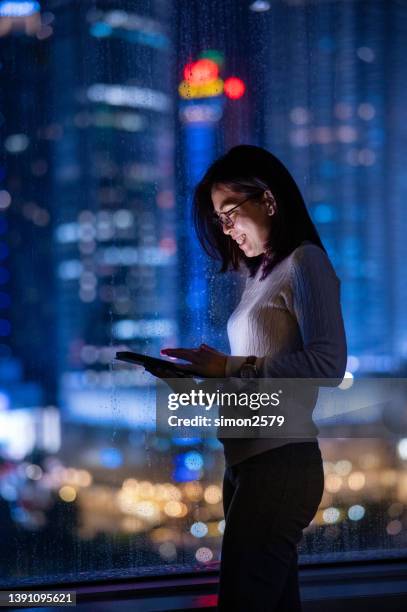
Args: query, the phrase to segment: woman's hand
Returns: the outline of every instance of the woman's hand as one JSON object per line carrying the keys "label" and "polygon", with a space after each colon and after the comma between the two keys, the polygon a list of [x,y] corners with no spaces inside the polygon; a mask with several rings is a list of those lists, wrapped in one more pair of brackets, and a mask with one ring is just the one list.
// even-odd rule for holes
{"label": "woman's hand", "polygon": [[177,363],[177,367],[187,372],[191,371],[199,376],[206,378],[225,378],[226,361],[227,355],[205,344],[201,344],[198,349],[174,348],[162,349],[160,354],[181,359],[191,362],[190,364],[181,364]]}

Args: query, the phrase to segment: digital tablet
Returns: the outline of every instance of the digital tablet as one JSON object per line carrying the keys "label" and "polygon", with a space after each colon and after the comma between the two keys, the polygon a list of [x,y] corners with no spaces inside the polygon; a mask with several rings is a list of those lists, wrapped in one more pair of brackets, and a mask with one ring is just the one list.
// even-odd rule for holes
{"label": "digital tablet", "polygon": [[194,372],[186,372],[179,368],[179,364],[173,363],[173,362],[142,354],[129,351],[120,351],[116,353],[116,359],[122,361],[134,364],[141,365],[147,369],[149,366],[157,368],[164,368],[174,373],[174,377],[190,377],[194,376]]}

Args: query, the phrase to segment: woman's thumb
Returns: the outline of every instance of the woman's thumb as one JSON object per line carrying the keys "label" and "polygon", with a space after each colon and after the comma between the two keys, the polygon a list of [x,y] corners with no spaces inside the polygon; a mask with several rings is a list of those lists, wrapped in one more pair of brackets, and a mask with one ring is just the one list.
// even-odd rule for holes
{"label": "woman's thumb", "polygon": [[206,349],[212,352],[214,352],[218,353],[217,349],[214,348],[204,343],[201,343],[201,347]]}

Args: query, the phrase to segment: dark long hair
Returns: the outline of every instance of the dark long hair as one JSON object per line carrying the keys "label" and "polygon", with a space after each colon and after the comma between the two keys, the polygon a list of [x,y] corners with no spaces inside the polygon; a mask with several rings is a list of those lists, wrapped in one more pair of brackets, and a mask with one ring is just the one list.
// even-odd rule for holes
{"label": "dark long hair", "polygon": [[[296,182],[281,161],[266,149],[252,145],[239,145],[232,148],[224,155],[213,162],[194,190],[192,215],[197,236],[205,252],[211,257],[221,261],[219,272],[225,272],[231,269],[238,270],[242,262],[246,265],[250,276],[254,276],[262,265],[261,281],[269,274],[276,264],[286,257],[305,240],[312,242],[326,252],[318,233],[309,215],[304,201]],[[273,216],[269,238],[266,244],[266,253],[250,258],[246,256],[234,241],[212,222],[214,210],[211,194],[212,187],[219,184],[260,202],[265,190],[270,190],[276,201],[276,211]]]}

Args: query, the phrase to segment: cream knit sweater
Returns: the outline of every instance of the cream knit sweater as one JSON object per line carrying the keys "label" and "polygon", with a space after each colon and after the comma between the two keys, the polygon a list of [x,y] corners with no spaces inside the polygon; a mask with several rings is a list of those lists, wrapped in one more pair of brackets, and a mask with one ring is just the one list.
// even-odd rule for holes
{"label": "cream knit sweater", "polygon": [[[326,253],[319,247],[308,241],[304,242],[275,267],[265,280],[260,281],[261,270],[252,278],[248,277],[240,302],[228,320],[227,329],[231,351],[226,364],[226,377],[237,377],[241,366],[248,355],[255,355],[261,378],[318,378],[337,379],[337,385],[344,376],[347,358],[346,339],[340,301],[340,282]],[[294,441],[273,438],[265,439],[220,439],[224,445],[226,464],[232,465],[261,452]]]}

